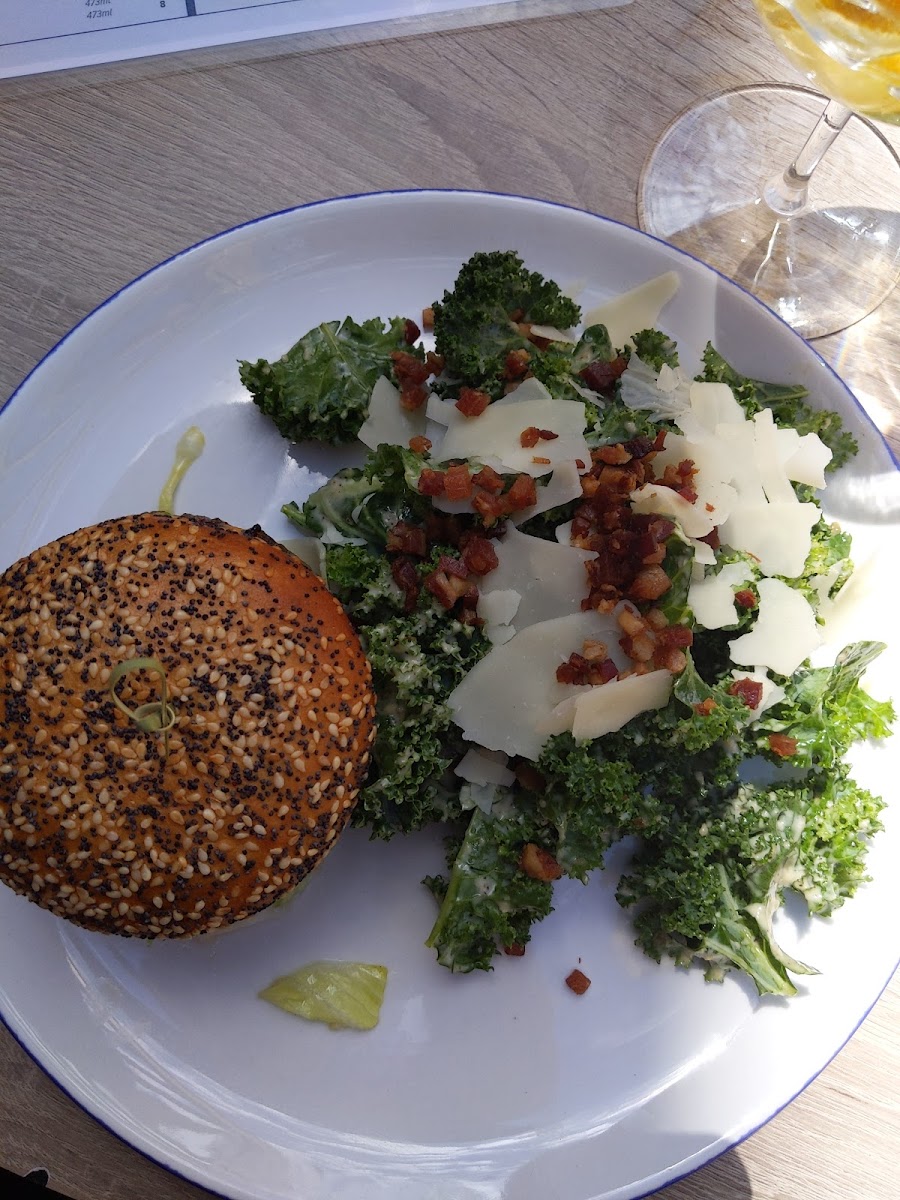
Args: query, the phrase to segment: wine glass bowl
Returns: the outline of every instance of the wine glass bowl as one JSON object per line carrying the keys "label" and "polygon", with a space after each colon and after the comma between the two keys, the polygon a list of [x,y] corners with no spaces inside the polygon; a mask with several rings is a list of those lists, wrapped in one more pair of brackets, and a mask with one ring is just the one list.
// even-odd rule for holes
{"label": "wine glass bowl", "polygon": [[888,139],[861,112],[900,125],[900,0],[753,0],[765,27],[784,52],[826,96],[801,86],[756,84],[723,92],[685,110],[666,129],[643,167],[637,210],[641,227],[706,261],[750,290],[806,337],[824,336],[853,324],[878,306],[900,279],[900,160]]}

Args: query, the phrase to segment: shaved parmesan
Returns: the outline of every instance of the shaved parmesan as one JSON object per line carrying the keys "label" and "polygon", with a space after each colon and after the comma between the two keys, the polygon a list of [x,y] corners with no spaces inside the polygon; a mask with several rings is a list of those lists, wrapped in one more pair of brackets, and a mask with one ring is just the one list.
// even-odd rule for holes
{"label": "shaved parmesan", "polygon": [[515,617],[520,605],[522,597],[520,592],[512,589],[498,589],[490,591],[480,590],[477,606],[477,614],[488,625],[510,625]]}
{"label": "shaved parmesan", "polygon": [[511,786],[515,778],[513,773],[505,764],[506,756],[493,754],[473,747],[463,757],[454,769],[454,774],[471,783],[482,785]]}
{"label": "shaved parmesan", "polygon": [[732,424],[743,425],[746,421],[746,413],[734,396],[732,389],[725,383],[694,381],[690,388],[690,402],[692,414],[701,427],[711,434],[715,434],[718,426],[722,424]]}
{"label": "shaved parmesan", "polygon": [[817,488],[824,488],[826,483],[824,472],[832,457],[832,452],[814,432],[800,436],[797,448],[784,464],[787,475],[791,480]]}
{"label": "shaved parmesan", "polygon": [[644,712],[664,707],[669,699],[673,683],[673,676],[668,670],[657,670],[641,675],[633,675],[591,688],[577,697],[574,703],[571,733],[576,740],[594,739],[618,730],[634,717]]}
{"label": "shaved parmesan", "polygon": [[563,331],[553,326],[532,324],[530,328],[530,336],[545,339],[549,341],[573,344],[577,342],[578,338],[570,331]]}
{"label": "shaved parmesan", "polygon": [[713,514],[701,503],[688,501],[672,488],[654,484],[646,484],[631,493],[632,508],[637,513],[648,513],[669,515],[678,522],[685,534],[689,537],[700,538],[711,532],[717,522]]}
{"label": "shaved parmesan", "polygon": [[820,511],[815,503],[746,504],[735,508],[720,529],[720,540],[733,548],[751,554],[758,559],[763,574],[794,578],[802,574],[811,544],[811,530],[819,519]]}
{"label": "shaved parmesan", "polygon": [[749,564],[740,562],[725,565],[717,574],[705,575],[700,579],[692,582],[688,592],[688,603],[698,623],[706,629],[715,629],[736,624],[738,619],[734,599],[734,589],[752,577],[753,572]]}
{"label": "shaved parmesan", "polygon": [[732,661],[738,664],[771,669],[778,674],[790,676],[821,643],[822,639],[814,612],[804,595],[779,579],[762,579],[758,585],[760,601],[756,623],[750,632],[730,642],[730,654]]}
{"label": "shaved parmesan", "polygon": [[488,748],[536,760],[549,734],[543,727],[558,704],[573,693],[574,686],[556,682],[556,669],[574,652],[580,652],[585,640],[606,641],[612,651],[620,632],[614,616],[586,611],[531,625],[502,645],[495,645],[468,673],[447,699],[451,714],[466,739]]}
{"label": "shaved parmesan", "polygon": [[[548,473],[559,464],[579,459],[588,465],[591,453],[584,438],[585,417],[584,404],[578,401],[535,398],[507,404],[493,403],[478,417],[451,417],[440,451],[442,460],[492,457],[498,459],[508,471],[540,476]],[[535,447],[522,447],[521,434],[530,427],[551,431],[557,434],[556,439],[540,441]],[[548,461],[536,463],[534,458],[542,458]]]}
{"label": "shaved parmesan", "polygon": [[371,449],[376,449],[380,443],[408,446],[411,437],[425,434],[426,425],[426,410],[424,406],[415,410],[406,410],[401,406],[399,390],[384,376],[380,376],[373,387],[366,416],[358,435],[360,440]]}
{"label": "shaved parmesan", "polygon": [[619,350],[628,344],[633,334],[656,326],[661,310],[676,293],[679,286],[679,278],[676,272],[670,271],[652,279],[627,292],[592,309],[584,317],[584,327],[601,324],[606,327],[613,347]]}
{"label": "shaved parmesan", "polygon": [[326,562],[324,546],[319,538],[310,536],[297,536],[281,540],[281,544],[293,554],[306,564],[315,574],[324,579]]}
{"label": "shaved parmesan", "polygon": [[[537,500],[535,504],[514,514],[512,518],[517,524],[522,523],[537,515],[581,497],[582,489],[579,469],[575,461],[561,463],[555,467],[546,485],[537,487]],[[591,467],[591,460],[579,460],[585,464],[584,469]]]}
{"label": "shaved parmesan", "polygon": [[504,535],[493,543],[498,559],[498,566],[482,578],[477,609],[477,615],[489,623],[497,602],[491,599],[498,594],[507,595],[511,591],[520,597],[513,622],[518,630],[580,610],[580,601],[587,593],[586,562],[596,556],[592,552],[527,535],[510,525]]}

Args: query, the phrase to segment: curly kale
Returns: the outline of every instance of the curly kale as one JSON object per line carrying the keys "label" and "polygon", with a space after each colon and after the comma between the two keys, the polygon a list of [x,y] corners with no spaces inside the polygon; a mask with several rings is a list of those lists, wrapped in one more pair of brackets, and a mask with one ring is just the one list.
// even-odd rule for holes
{"label": "curly kale", "polygon": [[501,805],[489,814],[475,810],[462,837],[448,840],[449,877],[431,875],[423,881],[441,905],[426,945],[436,950],[437,961],[455,972],[466,973],[475,969],[488,970],[499,948],[523,948],[531,938],[530,927],[552,911],[552,885],[530,877],[520,869],[521,850],[527,842],[540,844],[543,830],[528,806],[517,803]]}
{"label": "curly kale", "polygon": [[317,440],[332,444],[346,444],[356,437],[366,417],[372,389],[380,375],[391,376],[391,352],[397,350],[411,351],[406,338],[407,320],[395,317],[385,323],[378,317],[358,323],[349,318],[323,323],[308,332],[276,361],[240,361],[239,377],[262,412],[270,416],[283,436],[294,441]]}
{"label": "curly kale", "polygon": [[652,368],[658,373],[664,364],[674,368],[678,366],[679,358],[676,343],[666,334],[656,328],[650,328],[635,333],[632,338],[635,352],[640,360]]}
{"label": "curly kale", "polygon": [[[418,829],[433,821],[454,819],[461,814],[460,781],[449,770],[465,749],[445,703],[452,690],[490,647],[480,630],[455,620],[423,589],[414,612],[404,613],[404,595],[394,583],[387,558],[366,546],[334,545],[327,547],[326,566],[329,587],[342,602],[357,629],[372,668],[377,707],[377,734],[372,750],[372,767],[354,813],[354,824],[368,826],[373,836],[385,838]],[[428,561],[417,566],[420,576],[426,575],[435,563]],[[433,558],[448,548],[438,547]]]}
{"label": "curly kale", "polygon": [[852,435],[845,430],[838,414],[832,411],[817,410],[804,402],[809,392],[801,385],[779,385],[745,377],[735,370],[711,344],[706,345],[703,358],[704,370],[698,378],[704,381],[724,383],[731,387],[737,399],[750,417],[763,408],[769,408],[778,424],[795,428],[801,435],[812,432],[817,434],[823,443],[832,450],[832,458],[826,470],[831,472],[848,462],[858,452],[858,444]]}
{"label": "curly kale", "polygon": [[540,274],[527,270],[516,252],[477,252],[461,268],[452,290],[433,304],[436,352],[444,358],[446,375],[457,385],[467,385],[484,391],[496,398],[502,394],[509,377],[505,374],[507,355],[513,351],[528,351],[529,370],[553,392],[569,378],[571,348],[563,343],[553,343],[541,350],[521,331],[522,324],[542,324],[565,330],[579,323],[580,307]]}

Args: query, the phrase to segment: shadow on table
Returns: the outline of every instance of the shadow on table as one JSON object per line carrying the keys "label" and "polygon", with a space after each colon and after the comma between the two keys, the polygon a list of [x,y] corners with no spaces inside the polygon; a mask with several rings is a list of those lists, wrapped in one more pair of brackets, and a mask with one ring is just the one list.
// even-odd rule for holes
{"label": "shadow on table", "polygon": [[647,1200],[753,1200],[752,1186],[738,1151],[734,1149],[727,1152],[706,1166],[673,1184],[651,1195]]}

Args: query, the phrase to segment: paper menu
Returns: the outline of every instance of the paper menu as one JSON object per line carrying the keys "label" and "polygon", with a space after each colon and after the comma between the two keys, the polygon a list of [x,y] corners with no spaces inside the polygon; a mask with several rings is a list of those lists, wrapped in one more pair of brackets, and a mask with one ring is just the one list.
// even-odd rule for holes
{"label": "paper menu", "polygon": [[615,6],[627,0],[467,0],[0,0],[0,79],[62,69],[277,36],[370,26],[374,38],[386,24],[398,21],[440,19],[443,25],[513,17],[588,8]]}

